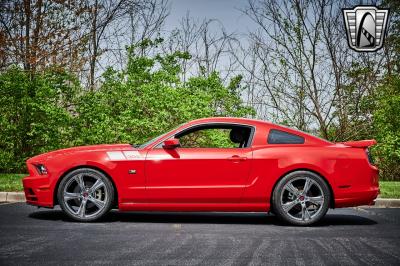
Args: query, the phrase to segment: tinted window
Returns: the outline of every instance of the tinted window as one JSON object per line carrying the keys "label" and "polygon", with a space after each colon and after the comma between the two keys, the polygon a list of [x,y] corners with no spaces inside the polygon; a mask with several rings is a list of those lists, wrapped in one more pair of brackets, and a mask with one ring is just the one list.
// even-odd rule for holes
{"label": "tinted window", "polygon": [[290,133],[278,130],[272,129],[269,133],[267,142],[270,144],[303,144],[304,142],[304,138]]}

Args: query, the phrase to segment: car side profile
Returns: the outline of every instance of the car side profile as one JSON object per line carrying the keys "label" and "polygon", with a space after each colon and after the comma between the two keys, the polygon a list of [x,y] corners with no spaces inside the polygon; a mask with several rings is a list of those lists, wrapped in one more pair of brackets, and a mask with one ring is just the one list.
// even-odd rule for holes
{"label": "car side profile", "polygon": [[379,192],[378,169],[373,164],[367,148],[375,144],[375,140],[367,140],[339,143],[333,143],[299,131],[264,121],[248,119],[219,117],[194,120],[138,146],[125,144],[84,146],[53,151],[30,158],[27,162],[29,174],[23,181],[27,204],[51,208],[58,204],[69,217],[82,222],[93,221],[102,217],[112,208],[117,208],[121,211],[205,211],[238,212],[272,212],[284,222],[297,225],[310,225],[320,220],[330,208],[337,208],[373,204]]}

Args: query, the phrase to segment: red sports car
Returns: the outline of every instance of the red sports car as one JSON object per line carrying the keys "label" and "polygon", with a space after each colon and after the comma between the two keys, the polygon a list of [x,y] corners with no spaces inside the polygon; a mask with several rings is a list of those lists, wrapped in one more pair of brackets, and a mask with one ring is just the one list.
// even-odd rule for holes
{"label": "red sports car", "polygon": [[368,140],[340,143],[333,143],[296,130],[259,120],[220,117],[194,120],[138,146],[126,144],[85,146],[59,150],[33,157],[26,162],[30,174],[23,179],[24,191],[28,204],[51,208],[58,203],[69,217],[79,221],[91,221],[101,218],[112,208],[117,208],[122,211],[198,211],[273,212],[283,221],[298,225],[308,225],[316,222],[324,216],[329,208],[335,208],[373,204],[379,192],[378,169],[373,164],[368,152],[368,147],[375,144],[375,140]]}

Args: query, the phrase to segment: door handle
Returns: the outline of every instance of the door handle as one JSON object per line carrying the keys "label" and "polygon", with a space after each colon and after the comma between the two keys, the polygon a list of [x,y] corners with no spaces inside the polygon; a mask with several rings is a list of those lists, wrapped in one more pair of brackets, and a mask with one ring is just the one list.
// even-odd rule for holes
{"label": "door handle", "polygon": [[236,155],[234,155],[228,158],[227,159],[231,161],[237,162],[241,161],[245,161],[247,158],[248,157],[243,157]]}

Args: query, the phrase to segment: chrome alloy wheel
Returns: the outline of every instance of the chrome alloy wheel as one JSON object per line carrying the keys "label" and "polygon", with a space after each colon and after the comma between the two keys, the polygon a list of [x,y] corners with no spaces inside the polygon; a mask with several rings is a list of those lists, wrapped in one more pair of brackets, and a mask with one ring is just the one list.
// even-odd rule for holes
{"label": "chrome alloy wheel", "polygon": [[311,220],[319,214],[323,208],[325,200],[324,193],[320,185],[309,177],[305,176],[303,177],[298,177],[290,180],[284,185],[280,200],[281,205],[284,212],[294,220],[303,221],[307,221]]}
{"label": "chrome alloy wheel", "polygon": [[72,215],[83,219],[95,217],[98,214],[103,211],[107,204],[109,196],[108,191],[105,184],[100,177],[94,174],[89,172],[85,173],[78,173],[68,180],[64,187],[62,195],[62,199],[65,207]]}

